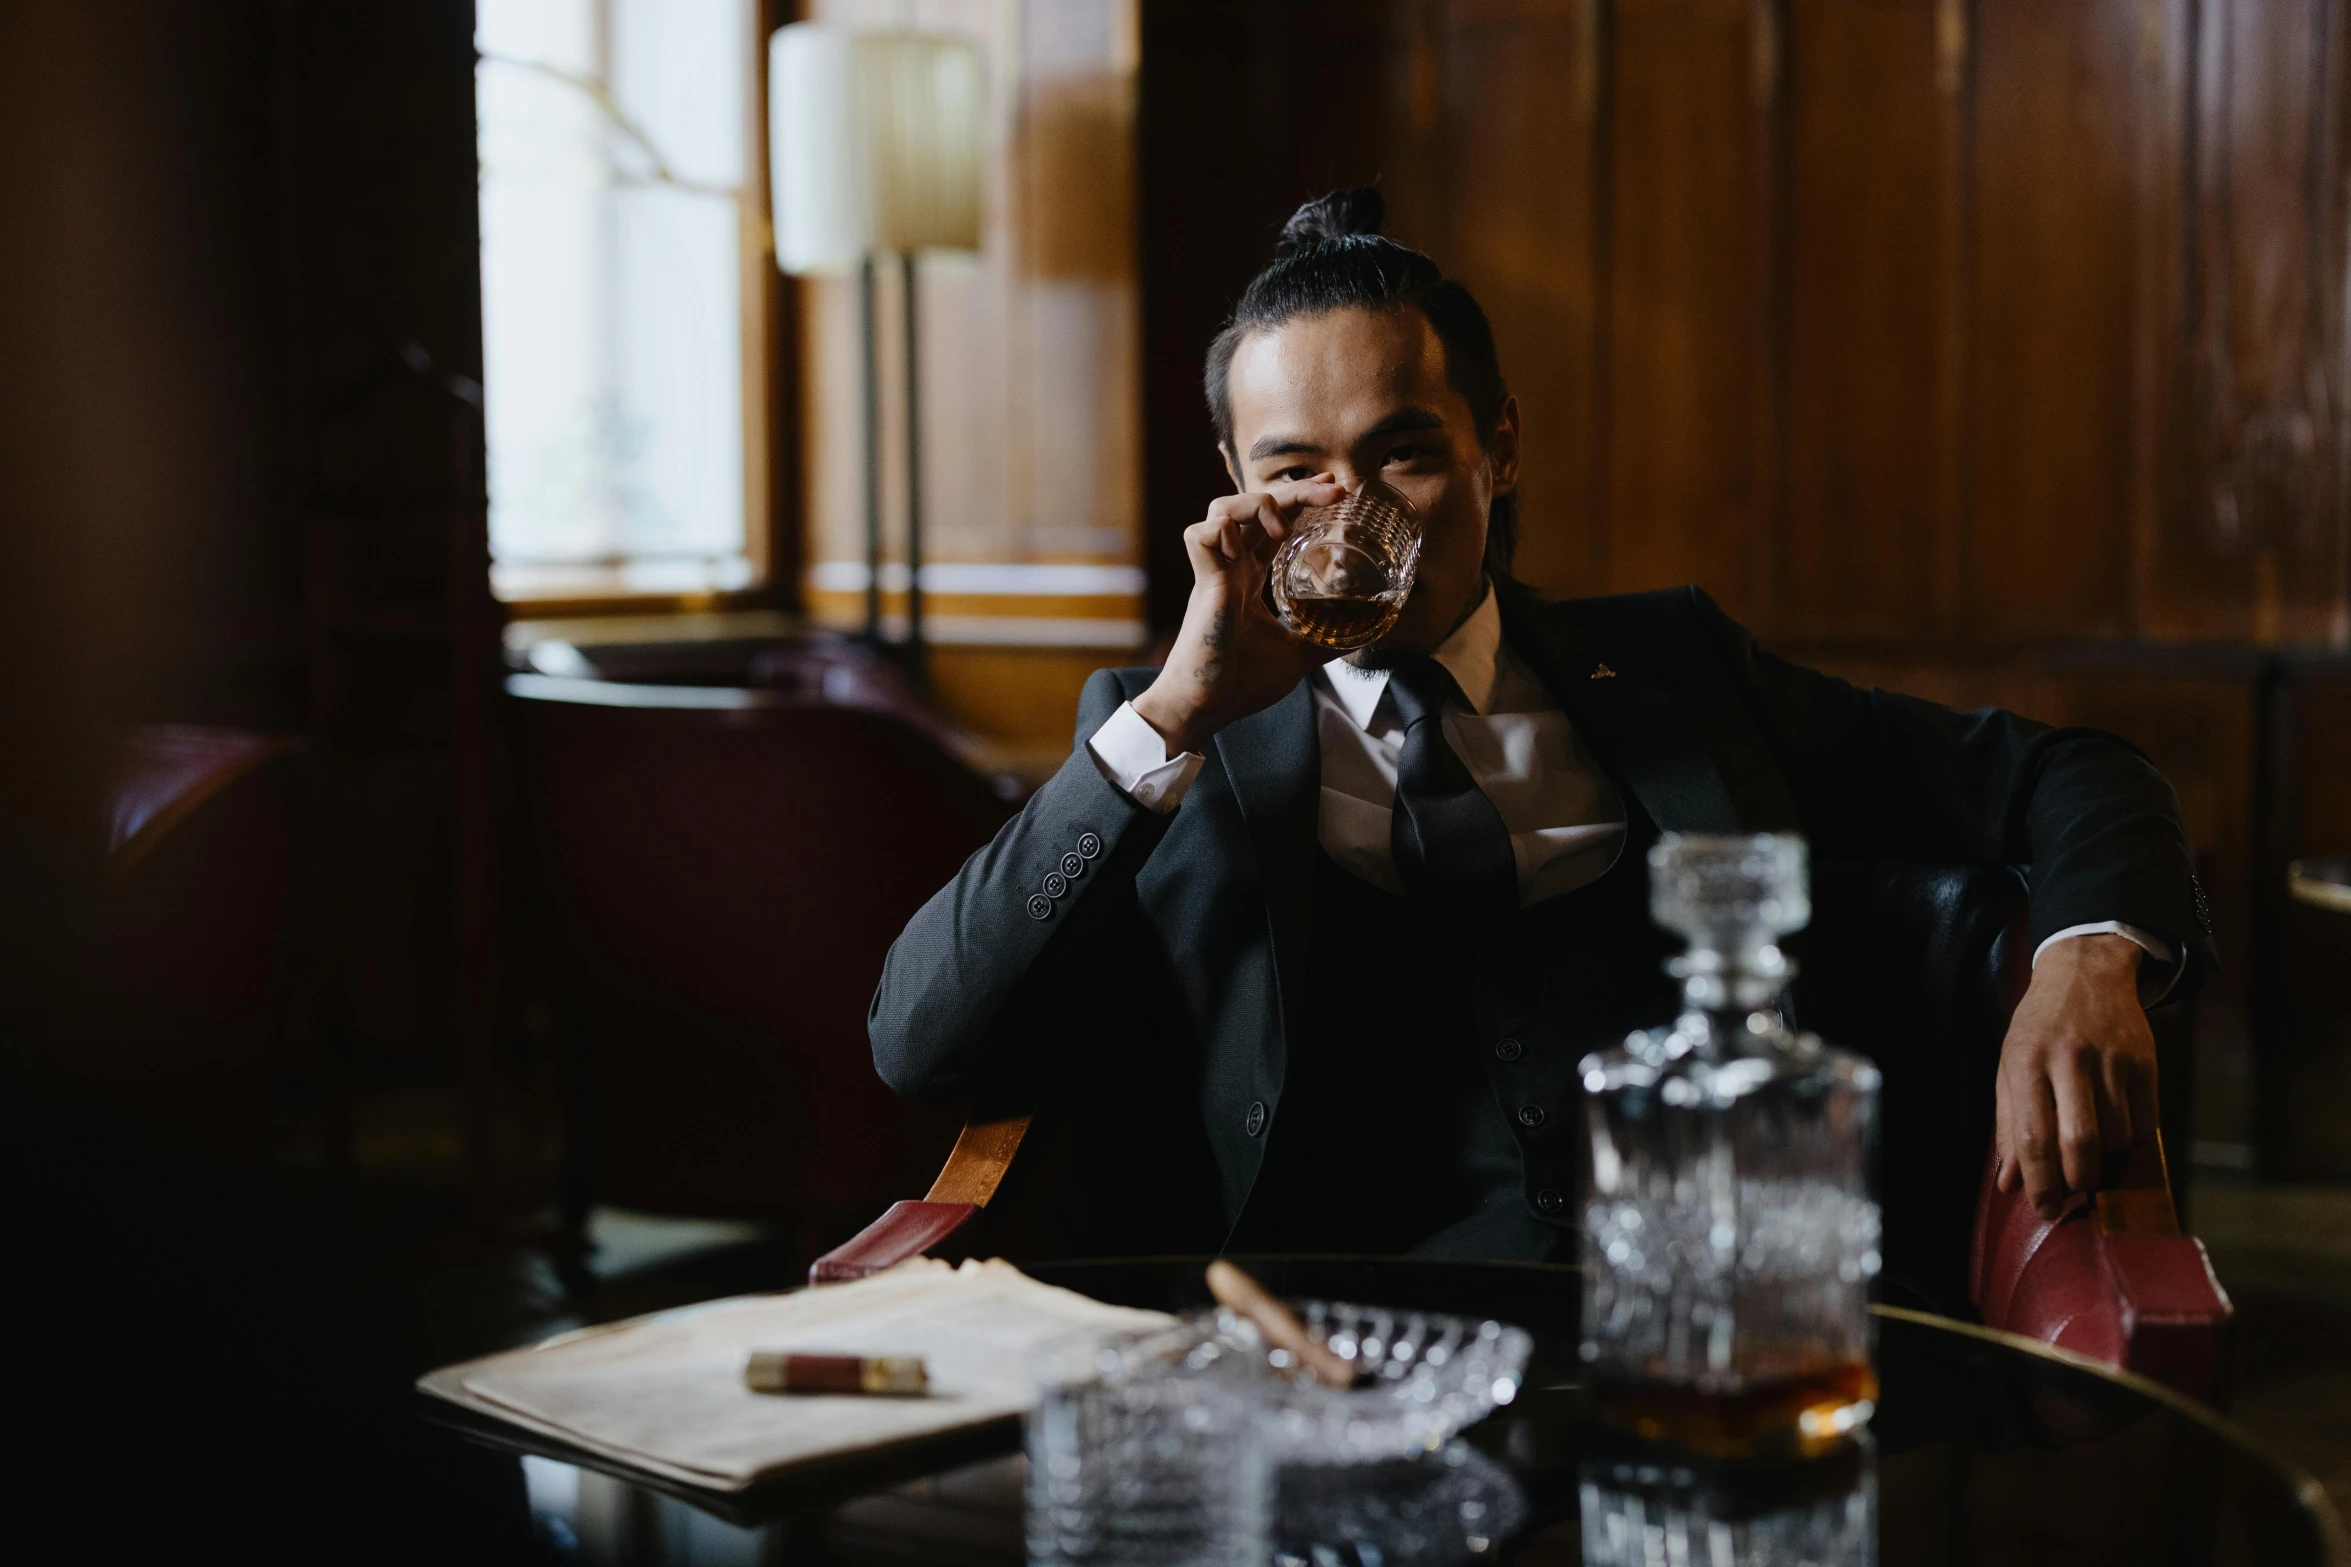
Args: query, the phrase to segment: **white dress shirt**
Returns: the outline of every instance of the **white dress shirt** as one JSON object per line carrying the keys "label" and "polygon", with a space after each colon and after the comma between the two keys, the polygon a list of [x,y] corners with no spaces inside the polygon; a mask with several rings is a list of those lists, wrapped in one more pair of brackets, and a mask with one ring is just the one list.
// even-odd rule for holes
{"label": "white dress shirt", "polygon": [[[1468,709],[1447,705],[1442,718],[1448,742],[1496,808],[1511,838],[1523,908],[1573,890],[1603,875],[1624,846],[1626,819],[1623,803],[1542,681],[1504,642],[1498,603],[1490,586],[1478,608],[1432,655],[1456,679]],[[1387,694],[1388,672],[1355,668],[1341,659],[1310,676],[1320,753],[1319,841],[1337,864],[1369,883],[1400,895],[1404,891],[1392,857],[1390,824],[1405,727]],[[1088,741],[1089,752],[1108,780],[1140,805],[1163,814],[1176,810],[1205,762],[1198,753],[1170,756],[1161,735],[1126,703]],[[2169,945],[2121,921],[2106,921],[2061,929],[2036,947],[2034,961],[2056,941],[2089,934],[2120,933],[2155,960],[2142,968],[2142,992],[2152,1004],[2178,974]]]}

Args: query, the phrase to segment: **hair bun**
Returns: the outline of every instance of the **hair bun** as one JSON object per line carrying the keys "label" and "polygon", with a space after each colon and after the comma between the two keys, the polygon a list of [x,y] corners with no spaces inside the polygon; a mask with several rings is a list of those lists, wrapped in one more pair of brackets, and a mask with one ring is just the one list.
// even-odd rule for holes
{"label": "hair bun", "polygon": [[1314,246],[1357,235],[1378,235],[1385,218],[1385,201],[1377,190],[1369,187],[1336,189],[1299,207],[1283,227],[1276,249],[1276,257],[1286,257]]}

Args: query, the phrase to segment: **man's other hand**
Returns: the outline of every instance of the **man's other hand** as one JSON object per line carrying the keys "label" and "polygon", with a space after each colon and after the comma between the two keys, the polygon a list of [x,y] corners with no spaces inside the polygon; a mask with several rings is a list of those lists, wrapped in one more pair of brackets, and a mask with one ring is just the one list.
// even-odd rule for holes
{"label": "man's other hand", "polygon": [[1336,504],[1346,492],[1326,475],[1314,480],[1277,483],[1265,491],[1220,497],[1183,536],[1195,579],[1181,628],[1160,675],[1133,707],[1157,731],[1172,754],[1199,751],[1217,730],[1280,699],[1306,675],[1335,655],[1285,628],[1265,601],[1272,557],[1303,506]]}
{"label": "man's other hand", "polygon": [[2053,1217],[2070,1194],[2094,1191],[2105,1159],[2157,1134],[2157,1070],[2154,1038],[2138,998],[2139,946],[2119,935],[2096,933],[2059,941],[2042,952],[2004,1040],[1996,1088],[1998,1188],[2012,1192],[2020,1183],[2038,1212]]}

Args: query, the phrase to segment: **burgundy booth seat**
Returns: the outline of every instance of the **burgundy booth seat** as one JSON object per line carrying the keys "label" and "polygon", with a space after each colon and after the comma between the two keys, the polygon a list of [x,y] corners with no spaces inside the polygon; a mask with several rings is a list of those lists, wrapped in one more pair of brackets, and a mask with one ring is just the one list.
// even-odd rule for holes
{"label": "burgundy booth seat", "polygon": [[885,674],[827,657],[811,679],[764,689],[516,675],[510,678],[530,860],[528,898],[538,974],[571,1070],[570,1203],[576,1220],[591,1201],[683,1214],[753,1218],[785,1224],[811,1254],[848,1233],[939,1161],[957,1118],[910,1107],[885,1088],[872,1068],[865,1018],[887,949],[916,909],[992,836],[1011,808],[1000,788],[961,759],[956,736],[905,699]]}
{"label": "burgundy booth seat", "polygon": [[103,984],[95,989],[100,1025],[76,1071],[109,1108],[166,1144],[242,1164],[257,1161],[266,1150],[271,1086],[281,1043],[298,800],[293,740],[232,729],[157,724],[128,730],[115,739],[99,823],[106,855],[95,940]]}
{"label": "burgundy booth seat", "polygon": [[[1799,1023],[1876,1058],[1884,1069],[1884,1122],[1901,1130],[1883,1140],[1880,1178],[1887,1204],[1887,1298],[1982,1322],[2153,1377],[2216,1404],[2224,1401],[2229,1302],[2213,1277],[2200,1242],[2179,1233],[2159,1138],[2150,1138],[2094,1200],[2075,1198],[2057,1218],[2045,1221],[2017,1194],[2000,1194],[1990,1181],[1991,1087],[2001,1041],[2030,973],[2024,881],[2008,869],[1877,862],[1815,866],[1813,925],[1798,945],[1804,973],[1794,998]],[[853,1240],[818,1260],[810,1275],[816,1283],[859,1277],[938,1246],[982,1215],[1028,1131],[1028,1117],[1015,1111],[974,1115],[924,1200],[898,1202]],[[2184,1043],[2184,1016],[2159,1008],[2158,1033]]]}

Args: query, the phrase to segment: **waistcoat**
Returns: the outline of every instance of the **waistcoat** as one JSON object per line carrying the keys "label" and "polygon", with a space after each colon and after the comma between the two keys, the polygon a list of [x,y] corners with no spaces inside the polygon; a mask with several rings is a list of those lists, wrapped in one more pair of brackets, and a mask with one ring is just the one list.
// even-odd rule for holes
{"label": "waistcoat", "polygon": [[1679,992],[1662,967],[1678,946],[1648,919],[1646,853],[1657,831],[1628,793],[1626,844],[1606,873],[1583,888],[1477,925],[1445,921],[1348,873],[1319,851],[1308,939],[1304,1015],[1291,1030],[1283,1091],[1262,1167],[1232,1241],[1233,1249],[1539,1261],[1573,1259],[1583,1147],[1577,1065],[1586,1054],[1672,1016]]}

